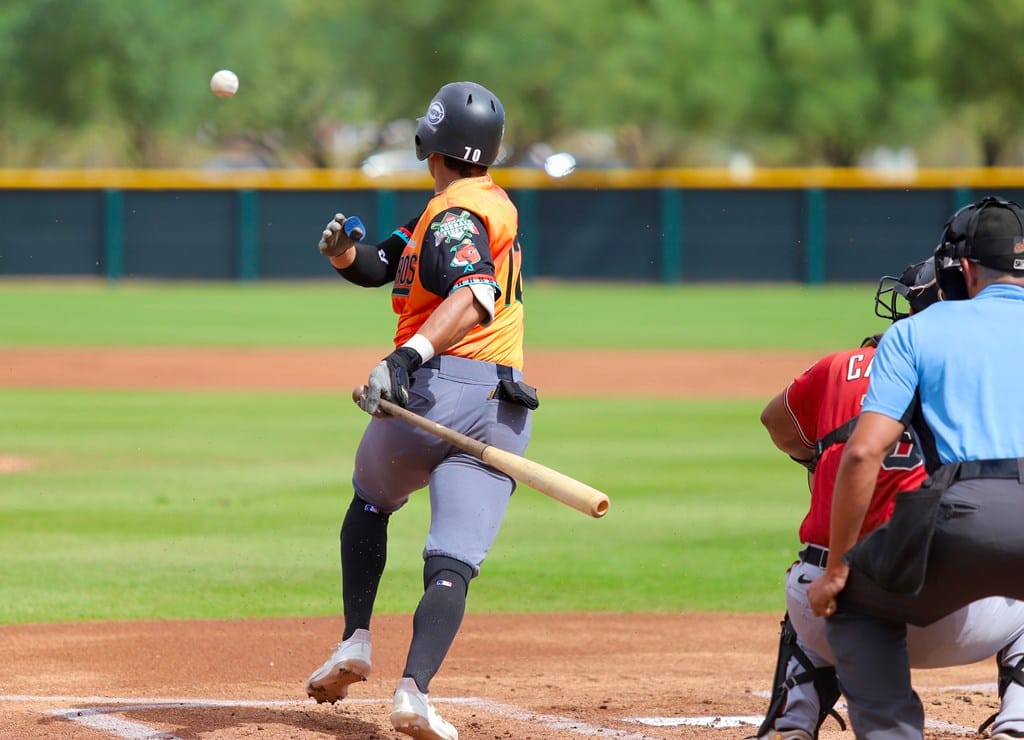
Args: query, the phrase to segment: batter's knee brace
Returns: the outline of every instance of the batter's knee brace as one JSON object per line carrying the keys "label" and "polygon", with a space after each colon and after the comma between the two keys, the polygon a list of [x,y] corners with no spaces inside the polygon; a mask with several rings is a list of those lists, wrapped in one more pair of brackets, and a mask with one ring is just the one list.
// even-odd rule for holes
{"label": "batter's knee brace", "polygon": [[464,596],[468,591],[469,583],[473,576],[473,568],[467,564],[455,559],[443,556],[429,556],[424,563],[424,592],[433,585],[438,585],[450,588],[459,588]]}
{"label": "batter's knee brace", "polygon": [[[760,737],[771,731],[775,722],[785,711],[789,691],[794,687],[812,681],[819,700],[819,711],[814,738],[818,737],[817,731],[828,717],[832,716],[844,731],[846,727],[845,722],[835,710],[834,706],[840,695],[839,687],[835,669],[831,667],[815,667],[811,661],[797,643],[797,634],[787,613],[781,623],[779,650],[772,688],[772,694],[765,718],[759,729],[756,737]],[[788,667],[791,659],[795,659],[803,670],[788,676]]]}

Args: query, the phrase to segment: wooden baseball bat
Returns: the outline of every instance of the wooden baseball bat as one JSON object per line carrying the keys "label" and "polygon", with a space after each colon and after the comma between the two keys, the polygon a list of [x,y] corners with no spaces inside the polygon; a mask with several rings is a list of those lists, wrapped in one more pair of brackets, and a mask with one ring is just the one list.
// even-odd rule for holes
{"label": "wooden baseball bat", "polygon": [[[526,485],[570,507],[596,518],[604,517],[610,505],[609,497],[600,491],[571,477],[521,456],[484,443],[431,420],[425,418],[383,398],[379,405],[387,414],[435,435]],[[365,391],[365,386],[357,386],[352,393],[353,400],[358,403]]]}

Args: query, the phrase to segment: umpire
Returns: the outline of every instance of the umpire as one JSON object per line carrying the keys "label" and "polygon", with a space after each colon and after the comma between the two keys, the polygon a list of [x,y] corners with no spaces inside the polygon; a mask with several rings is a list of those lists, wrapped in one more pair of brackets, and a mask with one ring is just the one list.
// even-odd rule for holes
{"label": "umpire", "polygon": [[[823,575],[808,589],[809,602],[818,616],[829,616],[827,634],[856,737],[874,740],[922,740],[924,721],[922,703],[912,688],[906,645],[906,624],[925,626],[977,599],[994,595],[1024,599],[1024,210],[1014,202],[990,196],[957,211],[947,222],[934,257],[944,301],[893,325],[884,335],[877,352],[863,412],[843,452],[834,493],[830,540],[833,555]],[[854,547],[881,463],[909,425],[919,437],[929,477],[921,489],[898,495],[893,518]],[[1002,656],[1000,692],[1024,692],[1024,656]],[[993,726],[993,740],[1024,738],[1024,717],[999,714]]]}

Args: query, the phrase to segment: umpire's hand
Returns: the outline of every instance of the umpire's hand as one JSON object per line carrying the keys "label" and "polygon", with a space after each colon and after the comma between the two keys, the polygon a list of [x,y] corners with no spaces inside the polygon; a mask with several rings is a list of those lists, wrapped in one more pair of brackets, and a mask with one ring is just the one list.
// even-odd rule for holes
{"label": "umpire's hand", "polygon": [[845,586],[849,571],[849,567],[844,562],[834,566],[831,561],[825,571],[808,586],[806,594],[809,606],[815,615],[821,617],[832,617],[838,608],[836,599]]}

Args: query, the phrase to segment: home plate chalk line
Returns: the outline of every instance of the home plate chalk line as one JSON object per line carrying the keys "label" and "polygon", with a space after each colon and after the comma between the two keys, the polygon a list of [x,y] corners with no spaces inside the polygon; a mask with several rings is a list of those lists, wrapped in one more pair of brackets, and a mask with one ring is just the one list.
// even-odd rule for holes
{"label": "home plate chalk line", "polygon": [[[124,740],[181,740],[172,734],[161,732],[145,724],[114,715],[129,711],[212,707],[311,707],[309,701],[210,700],[171,698],[138,698],[53,696],[0,695],[0,702],[8,702],[73,703],[77,707],[62,709],[48,709],[47,713]],[[587,737],[598,737],[619,740],[660,740],[648,735],[589,724],[572,718],[530,711],[511,705],[475,697],[435,698],[435,704],[456,704],[468,706],[505,718],[542,725],[546,728]],[[345,699],[346,704],[389,704],[391,699]]]}
{"label": "home plate chalk line", "polygon": [[[723,716],[687,717],[642,717],[624,718],[624,721],[659,727],[706,727],[710,729],[735,728],[746,726],[759,727],[764,719],[764,715],[750,716]],[[941,720],[926,718],[924,726],[928,729],[940,730],[966,736],[975,736],[978,731],[974,728],[948,723]],[[994,692],[998,689],[996,683],[982,683],[980,684],[954,685],[929,689],[936,692],[959,691],[985,691]],[[766,699],[771,699],[771,691],[753,691],[749,694]],[[846,703],[840,700],[836,705],[837,710],[847,711]]]}
{"label": "home plate chalk line", "polygon": [[[52,696],[0,695],[0,702],[72,703],[80,706],[68,709],[48,709],[48,713],[89,728],[107,733],[122,740],[181,740],[172,734],[160,732],[142,723],[113,716],[124,711],[214,707],[310,707],[309,701],[299,700],[213,700],[170,698],[120,698],[105,696]],[[491,714],[588,737],[597,736],[619,740],[660,740],[648,735],[588,724],[572,718],[526,710],[512,705],[476,697],[455,697],[451,698],[436,698],[433,702],[470,706]],[[654,727],[703,727],[714,729],[759,726],[764,716],[718,716],[679,717],[627,717],[623,721]],[[925,727],[965,735],[975,735],[976,729],[927,718]],[[995,690],[995,684],[975,684],[936,688],[931,691],[970,690]],[[386,704],[390,699],[349,698],[345,704]],[[756,695],[768,696],[768,692],[750,692]],[[839,702],[836,707],[845,710],[845,703]]]}

